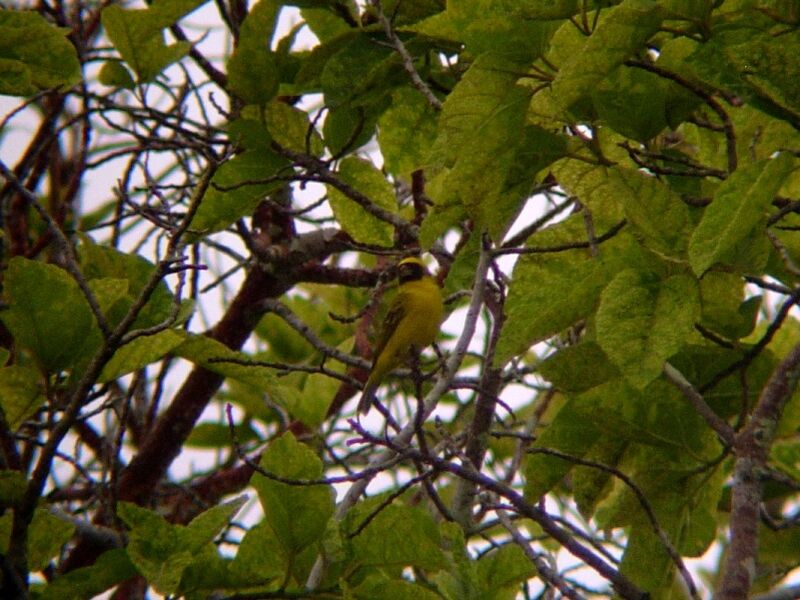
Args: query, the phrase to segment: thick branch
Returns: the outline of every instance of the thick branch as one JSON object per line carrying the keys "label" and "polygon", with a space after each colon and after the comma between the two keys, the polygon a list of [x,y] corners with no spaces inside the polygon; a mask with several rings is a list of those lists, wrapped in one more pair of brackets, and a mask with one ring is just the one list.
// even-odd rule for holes
{"label": "thick branch", "polygon": [[[496,347],[505,321],[501,304],[495,298],[488,302],[493,318],[492,329],[483,365],[480,383],[480,391],[475,402],[475,407],[465,448],[465,455],[477,471],[481,470],[486,452],[489,431],[493,421],[499,392],[503,382],[502,369],[493,365]],[[453,502],[453,512],[455,520],[468,529],[472,524],[472,508],[477,489],[474,483],[459,479]]]}
{"label": "thick branch", "polygon": [[120,322],[108,336],[93,357],[69,396],[69,400],[61,418],[51,431],[41,451],[25,491],[24,499],[15,510],[8,553],[23,581],[27,576],[27,533],[37,504],[51,471],[53,459],[61,442],[72,426],[106,363],[120,346],[125,335],[133,326],[135,321],[166,274],[170,263],[178,256],[182,244],[181,237],[185,233],[216,168],[213,164],[205,171],[196,188],[184,221],[172,234],[166,250],[166,259],[159,262],[133,304]]}
{"label": "thick branch", "polygon": [[[222,384],[224,377],[200,367],[195,367],[186,378],[170,404],[157,420],[128,466],[120,473],[118,499],[144,503],[165,475],[169,467],[180,452],[194,425],[208,403]],[[260,302],[267,298],[278,298],[295,284],[295,267],[315,259],[323,258],[326,251],[335,246],[317,245],[319,234],[313,231],[309,235],[313,252],[304,252],[303,236],[299,236],[292,245],[292,250],[268,269],[256,266],[249,272],[240,290],[223,317],[207,335],[233,349],[240,349],[258,322],[265,308]],[[102,549],[81,541],[63,566],[65,571],[92,563]]]}
{"label": "thick branch", "polygon": [[785,403],[796,388],[800,374],[800,344],[797,344],[774,371],[764,388],[748,422],[736,437],[734,448],[736,458],[732,496],[730,545],[724,568],[724,574],[716,600],[744,600],[748,597],[755,571],[758,546],[759,510],[762,497],[762,476],[766,469],[770,449]]}

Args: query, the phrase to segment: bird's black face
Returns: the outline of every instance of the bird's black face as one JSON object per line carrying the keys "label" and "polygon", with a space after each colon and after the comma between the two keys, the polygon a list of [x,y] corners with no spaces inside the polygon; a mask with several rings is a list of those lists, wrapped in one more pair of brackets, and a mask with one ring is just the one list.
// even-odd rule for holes
{"label": "bird's black face", "polygon": [[398,279],[401,284],[412,281],[415,281],[420,279],[427,274],[427,271],[423,264],[415,261],[403,261],[398,266]]}

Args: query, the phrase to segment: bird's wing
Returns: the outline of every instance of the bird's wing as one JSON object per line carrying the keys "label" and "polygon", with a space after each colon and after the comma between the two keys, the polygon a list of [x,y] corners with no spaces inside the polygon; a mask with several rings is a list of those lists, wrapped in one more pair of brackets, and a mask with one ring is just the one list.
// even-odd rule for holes
{"label": "bird's wing", "polygon": [[401,300],[401,293],[398,293],[393,300],[383,321],[374,349],[373,358],[373,362],[379,357],[388,343],[391,337],[404,317],[406,311]]}

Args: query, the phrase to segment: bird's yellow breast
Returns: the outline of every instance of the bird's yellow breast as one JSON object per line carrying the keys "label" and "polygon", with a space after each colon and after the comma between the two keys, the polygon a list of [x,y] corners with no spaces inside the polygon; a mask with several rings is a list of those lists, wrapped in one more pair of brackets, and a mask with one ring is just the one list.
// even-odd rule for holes
{"label": "bird's yellow breast", "polygon": [[433,342],[439,332],[443,314],[443,304],[440,289],[431,276],[418,280],[405,283],[399,288],[400,301],[404,307],[404,317],[396,332],[398,347],[407,349],[413,346],[420,350]]}
{"label": "bird's yellow breast", "polygon": [[407,359],[412,348],[420,351],[434,341],[439,331],[444,311],[443,301],[440,289],[433,278],[429,276],[424,276],[419,279],[402,282],[383,325],[384,332],[388,337],[379,342],[372,370],[366,383],[359,406],[360,413],[367,413],[374,399],[376,389],[383,376]]}
{"label": "bird's yellow breast", "polygon": [[406,359],[411,348],[421,350],[433,342],[439,331],[443,314],[443,303],[440,289],[433,278],[429,276],[420,279],[406,282],[400,286],[393,304],[398,306],[402,315],[376,359],[370,379],[377,382],[388,372],[399,365]]}

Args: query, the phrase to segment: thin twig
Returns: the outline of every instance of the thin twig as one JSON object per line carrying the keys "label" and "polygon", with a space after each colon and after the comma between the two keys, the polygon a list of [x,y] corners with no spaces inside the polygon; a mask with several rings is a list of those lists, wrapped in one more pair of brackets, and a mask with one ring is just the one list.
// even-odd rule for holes
{"label": "thin twig", "polygon": [[559,590],[564,596],[573,600],[584,600],[584,597],[577,593],[561,576],[557,571],[551,568],[543,558],[535,553],[531,547],[528,541],[511,520],[505,510],[499,509],[495,511],[504,528],[508,531],[514,541],[523,551],[528,558],[536,567],[537,572],[546,582],[551,584]]}
{"label": "thin twig", "polygon": [[722,122],[727,144],[727,167],[728,173],[733,173],[737,167],[736,137],[732,122],[728,114],[710,93],[702,87],[684,78],[680,75],[672,72],[648,61],[640,60],[627,60],[624,65],[645,70],[664,78],[673,81],[696,95],[714,111]]}
{"label": "thin twig", "polygon": [[735,433],[732,427],[723,419],[706,403],[704,398],[684,376],[681,372],[669,363],[665,363],[663,371],[667,379],[677,387],[698,413],[706,422],[719,436],[728,447],[734,443]]}
{"label": "thin twig", "polygon": [[502,247],[492,251],[493,256],[497,256],[509,254],[515,254],[519,255],[528,254],[556,253],[574,249],[582,249],[591,248],[614,237],[627,224],[627,220],[623,219],[602,235],[596,238],[593,243],[589,241],[578,241],[555,246],[543,247],[528,246],[521,248],[510,248]]}
{"label": "thin twig", "polygon": [[402,41],[395,32],[392,24],[384,13],[380,0],[373,0],[373,5],[376,10],[378,18],[383,26],[389,41],[401,58],[404,69],[411,79],[413,86],[424,96],[431,107],[438,111],[443,108],[443,104],[433,93],[426,83],[424,82],[415,68],[413,58],[408,51]]}
{"label": "thin twig", "polygon": [[664,547],[681,576],[691,597],[696,600],[700,598],[697,588],[691,575],[685,565],[680,555],[664,530],[660,525],[653,509],[644,493],[633,481],[629,476],[618,469],[605,464],[585,459],[548,448],[539,447],[529,450],[529,452],[550,455],[568,461],[574,464],[599,470],[611,474],[625,484],[631,491],[637,499],[656,535]]}
{"label": "thin twig", "polygon": [[558,204],[539,218],[506,240],[502,245],[503,248],[513,247],[525,242],[526,239],[539,230],[556,217],[575,203],[576,197],[569,197],[562,203]]}
{"label": "thin twig", "polygon": [[107,339],[111,331],[97,299],[80,269],[72,245],[64,233],[49,213],[38,201],[35,195],[22,184],[4,162],[0,160],[0,173],[17,191],[25,200],[39,215],[57,243],[58,249],[65,268],[77,283],[87,302],[103,334]]}
{"label": "thin twig", "polygon": [[356,430],[373,443],[387,447],[395,453],[405,457],[419,460],[440,470],[449,472],[459,477],[470,479],[483,489],[493,492],[506,499],[520,514],[533,520],[550,536],[561,544],[567,551],[593,569],[602,577],[611,582],[615,590],[625,599],[644,600],[649,596],[637,587],[625,576],[577,541],[563,529],[542,509],[524,499],[522,495],[512,488],[467,466],[462,466],[435,456],[422,454],[419,450],[406,446],[395,445],[392,440],[372,436],[355,424]]}
{"label": "thin twig", "polygon": [[[435,409],[440,397],[446,392],[452,382],[471,341],[475,331],[477,321],[483,302],[483,293],[490,262],[488,249],[482,247],[473,283],[473,295],[464,322],[461,335],[452,353],[446,362],[442,375],[424,399],[421,417],[424,422]],[[352,485],[336,509],[335,517],[340,520],[359,499],[372,479],[365,477]],[[326,555],[320,554],[306,582],[307,589],[316,589],[323,577],[327,561]],[[391,440],[394,445],[406,446],[416,433],[416,423],[411,421]],[[378,469],[396,456],[391,450],[374,456],[369,463],[370,468]]]}

